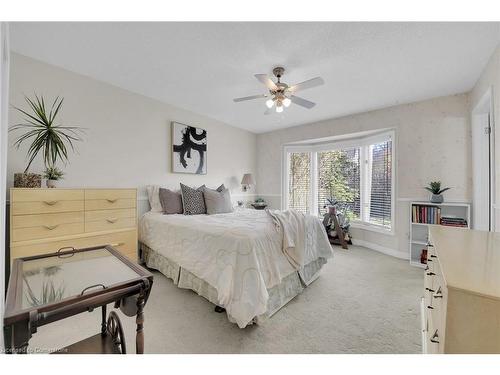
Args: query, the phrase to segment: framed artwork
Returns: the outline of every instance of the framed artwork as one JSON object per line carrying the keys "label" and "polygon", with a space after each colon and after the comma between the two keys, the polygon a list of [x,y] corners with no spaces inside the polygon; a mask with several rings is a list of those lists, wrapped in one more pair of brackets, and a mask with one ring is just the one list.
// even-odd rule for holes
{"label": "framed artwork", "polygon": [[206,130],[175,122],[172,122],[172,168],[174,173],[207,174],[207,134]]}

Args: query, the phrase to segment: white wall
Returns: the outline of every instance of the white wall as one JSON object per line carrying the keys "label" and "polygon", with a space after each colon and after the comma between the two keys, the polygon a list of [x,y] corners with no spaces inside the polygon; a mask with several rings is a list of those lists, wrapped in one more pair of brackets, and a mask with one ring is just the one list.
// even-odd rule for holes
{"label": "white wall", "polygon": [[481,99],[490,88],[492,88],[493,98],[493,119],[495,130],[495,164],[496,168],[495,175],[495,191],[494,200],[496,231],[500,231],[500,207],[498,204],[500,201],[500,132],[499,120],[500,113],[500,44],[495,50],[486,66],[482,72],[476,84],[472,90],[470,96],[470,110],[471,112],[477,105]]}
{"label": "white wall", "polygon": [[407,256],[409,224],[409,199],[428,199],[428,195],[423,188],[430,180],[441,180],[445,186],[451,186],[451,190],[445,193],[445,200],[470,201],[472,193],[471,184],[471,141],[467,94],[461,94],[393,107],[295,127],[257,135],[257,192],[276,207],[281,205],[281,176],[282,146],[287,143],[386,128],[395,128],[397,162],[396,171],[396,189],[395,236],[358,229],[353,229],[353,234],[356,239],[378,245],[379,249],[403,257]]}
{"label": "white wall", "polygon": [[[8,102],[9,78],[9,49],[8,24],[2,21],[0,24],[0,289],[1,293],[0,304],[0,322],[3,322],[4,305],[5,275],[5,237],[6,233],[5,218],[5,202],[6,180],[7,154]],[[0,349],[3,348],[3,333],[0,337]]]}
{"label": "white wall", "polygon": [[[195,186],[203,184],[214,188],[223,183],[232,190],[234,198],[246,198],[239,184],[244,173],[256,171],[256,135],[220,122],[113,86],[105,83],[46,64],[12,52],[11,62],[10,104],[26,108],[23,95],[43,94],[46,98],[65,97],[60,119],[63,124],[86,127],[85,141],[77,144],[78,154],[70,154],[70,164],[62,169],[67,173],[61,185],[65,187],[140,187],[139,196],[145,197],[144,186],[148,184],[161,184],[178,190],[180,182]],[[207,175],[171,174],[171,120],[207,129],[208,144],[207,157]],[[7,186],[12,186],[14,173],[23,171],[26,165],[26,147],[19,150],[9,147]],[[10,115],[10,125],[22,120],[19,114],[11,108]],[[34,172],[42,172],[43,166],[40,158],[29,169]],[[9,135],[9,144],[13,144],[14,132]]]}

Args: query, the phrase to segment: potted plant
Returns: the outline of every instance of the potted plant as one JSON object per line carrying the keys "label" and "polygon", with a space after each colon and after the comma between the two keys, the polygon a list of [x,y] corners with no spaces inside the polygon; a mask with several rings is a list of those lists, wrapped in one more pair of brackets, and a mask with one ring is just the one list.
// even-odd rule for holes
{"label": "potted plant", "polygon": [[23,173],[16,173],[14,177],[14,187],[41,187],[41,175],[33,173],[28,173],[30,166],[39,153],[41,152],[46,169],[55,169],[56,160],[60,160],[66,163],[68,160],[68,146],[74,151],[73,142],[82,140],[79,136],[80,128],[72,126],[57,125],[55,122],[62,105],[64,99],[57,97],[52,104],[48,112],[45,104],[44,97],[35,95],[35,99],[31,99],[25,96],[25,99],[29,107],[28,112],[15,106],[14,108],[24,116],[24,122],[11,126],[9,131],[25,131],[14,141],[14,146],[18,149],[25,142],[31,141],[27,153],[28,163]]}
{"label": "potted plant", "polygon": [[450,189],[449,187],[441,189],[441,181],[433,181],[429,183],[429,186],[425,187],[425,189],[432,193],[431,200],[432,203],[443,203],[444,199],[443,198],[442,193]]}
{"label": "potted plant", "polygon": [[61,180],[62,179],[64,174],[61,170],[56,167],[47,167],[45,171],[43,176],[46,180],[46,184],[47,188],[56,188],[57,186],[57,181]]}
{"label": "potted plant", "polygon": [[263,198],[258,198],[256,199],[255,199],[254,203],[251,204],[251,206],[258,210],[262,210],[266,208],[268,206]]}

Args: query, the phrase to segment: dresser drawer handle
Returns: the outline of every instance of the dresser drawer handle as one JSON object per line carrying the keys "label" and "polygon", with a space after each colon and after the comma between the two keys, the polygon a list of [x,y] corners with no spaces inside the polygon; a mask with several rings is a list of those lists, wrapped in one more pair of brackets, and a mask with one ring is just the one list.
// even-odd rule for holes
{"label": "dresser drawer handle", "polygon": [[432,343],[436,343],[439,344],[439,341],[437,339],[439,338],[438,334],[438,330],[435,331],[435,332],[430,339],[430,340]]}
{"label": "dresser drawer handle", "polygon": [[432,254],[429,256],[432,258],[437,258],[437,256]]}
{"label": "dresser drawer handle", "polygon": [[432,272],[428,272],[427,274],[428,276],[432,276],[436,275],[436,274]]}
{"label": "dresser drawer handle", "polygon": [[435,291],[434,290],[429,288],[425,288],[425,290],[430,291],[428,292],[434,293]]}
{"label": "dresser drawer handle", "polygon": [[107,199],[106,198],[107,202],[112,203],[114,203],[118,200],[116,199]]}
{"label": "dresser drawer handle", "polygon": [[60,225],[55,225],[49,226],[45,225],[44,227],[49,230],[53,230],[55,229]]}
{"label": "dresser drawer handle", "polygon": [[52,206],[56,204],[58,201],[42,201],[47,205]]}
{"label": "dresser drawer handle", "polygon": [[107,218],[107,220],[106,218],[107,222],[112,224],[114,223],[119,219],[117,218]]}
{"label": "dresser drawer handle", "polygon": [[443,298],[441,287],[439,287],[435,294],[434,293],[433,298]]}

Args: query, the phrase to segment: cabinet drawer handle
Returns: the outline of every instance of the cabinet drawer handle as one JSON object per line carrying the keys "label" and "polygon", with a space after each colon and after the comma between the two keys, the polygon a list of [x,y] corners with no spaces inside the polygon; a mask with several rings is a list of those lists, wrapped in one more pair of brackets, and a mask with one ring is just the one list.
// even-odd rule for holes
{"label": "cabinet drawer handle", "polygon": [[438,334],[438,330],[435,331],[435,332],[430,339],[430,340],[432,343],[436,343],[439,344],[439,341],[437,339],[439,338]]}
{"label": "cabinet drawer handle", "polygon": [[432,306],[428,305],[427,308],[430,309],[434,309]]}
{"label": "cabinet drawer handle", "polygon": [[53,230],[55,229],[60,225],[55,225],[49,226],[45,225],[44,227],[49,230]]}
{"label": "cabinet drawer handle", "polygon": [[443,298],[441,287],[439,287],[435,294],[434,293],[433,298]]}
{"label": "cabinet drawer handle", "polygon": [[42,201],[47,205],[52,206],[56,204],[58,201]]}
{"label": "cabinet drawer handle", "polygon": [[425,290],[429,291],[429,292],[433,293],[436,291],[434,290],[429,288],[425,288]]}
{"label": "cabinet drawer handle", "polygon": [[427,245],[429,247],[434,247],[434,245],[432,243],[428,242]]}
{"label": "cabinet drawer handle", "polygon": [[108,218],[106,219],[108,223],[112,223],[111,224],[116,222],[118,219],[119,218]]}
{"label": "cabinet drawer handle", "polygon": [[429,256],[432,258],[437,258],[437,256],[432,254]]}
{"label": "cabinet drawer handle", "polygon": [[118,199],[105,199],[110,203],[115,203],[117,200]]}
{"label": "cabinet drawer handle", "polygon": [[428,276],[432,276],[436,275],[436,274],[432,272],[428,272],[427,274]]}

